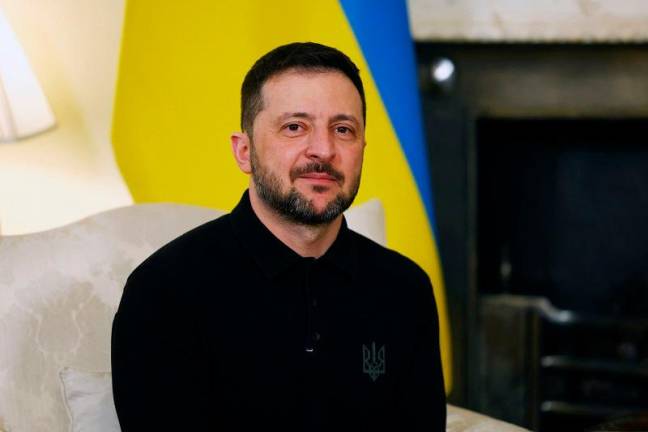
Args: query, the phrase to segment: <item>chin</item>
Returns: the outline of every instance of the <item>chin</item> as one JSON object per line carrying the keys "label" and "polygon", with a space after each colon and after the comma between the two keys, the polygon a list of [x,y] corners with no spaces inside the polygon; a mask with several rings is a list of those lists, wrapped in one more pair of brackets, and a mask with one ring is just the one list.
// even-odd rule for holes
{"label": "chin", "polygon": [[332,199],[336,197],[339,193],[344,192],[337,185],[335,186],[313,185],[307,188],[307,195],[309,195],[317,197],[322,196],[326,196]]}
{"label": "chin", "polygon": [[326,190],[313,190],[306,194],[305,194],[308,198],[315,206],[319,206],[321,204],[324,208],[332,201],[336,199],[340,193],[340,191],[334,190],[330,188]]}
{"label": "chin", "polygon": [[334,199],[331,199],[327,200],[310,200],[313,209],[317,214],[321,214],[322,213],[326,210],[328,206],[333,200]]}

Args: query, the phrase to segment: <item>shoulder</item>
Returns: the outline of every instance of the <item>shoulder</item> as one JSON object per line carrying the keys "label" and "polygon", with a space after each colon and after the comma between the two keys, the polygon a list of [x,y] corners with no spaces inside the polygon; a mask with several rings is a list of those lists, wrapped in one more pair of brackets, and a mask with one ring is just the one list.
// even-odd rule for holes
{"label": "shoulder", "polygon": [[423,269],[411,259],[396,251],[383,246],[364,236],[358,233],[351,231],[355,243],[357,247],[359,263],[364,269],[371,269],[378,275],[382,277],[392,277],[416,283],[429,284],[429,278]]}
{"label": "shoulder", "polygon": [[142,262],[131,274],[129,279],[156,275],[160,277],[170,277],[177,273],[181,273],[184,268],[189,268],[208,259],[218,259],[219,256],[224,255],[223,250],[232,245],[234,240],[231,228],[230,215],[228,214],[203,224],[190,230],[169,242],[157,250]]}
{"label": "shoulder", "polygon": [[359,271],[364,284],[371,286],[373,296],[386,300],[391,308],[403,311],[414,319],[422,318],[436,317],[436,304],[430,279],[427,273],[415,262],[411,259],[398,252],[383,246],[359,234],[354,233],[354,238],[358,253]]}

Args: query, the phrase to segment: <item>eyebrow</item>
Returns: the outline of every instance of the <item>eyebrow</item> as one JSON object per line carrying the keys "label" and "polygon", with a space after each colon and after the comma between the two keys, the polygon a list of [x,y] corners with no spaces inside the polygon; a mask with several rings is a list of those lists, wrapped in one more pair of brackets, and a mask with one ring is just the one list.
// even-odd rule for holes
{"label": "eyebrow", "polygon": [[283,121],[289,118],[296,117],[298,118],[313,119],[313,116],[305,112],[286,112],[281,115],[280,115],[278,119],[279,121]]}
{"label": "eyebrow", "polygon": [[[314,116],[306,112],[286,112],[279,116],[278,120],[283,121],[287,119],[292,117],[301,118],[312,120]],[[343,120],[350,121],[356,124],[360,124],[359,123],[355,116],[348,114],[337,114],[330,119],[331,122],[335,122]]]}
{"label": "eyebrow", "polygon": [[331,119],[332,122],[341,121],[343,120],[350,121],[358,125],[359,123],[355,116],[348,114],[338,114],[334,116]]}

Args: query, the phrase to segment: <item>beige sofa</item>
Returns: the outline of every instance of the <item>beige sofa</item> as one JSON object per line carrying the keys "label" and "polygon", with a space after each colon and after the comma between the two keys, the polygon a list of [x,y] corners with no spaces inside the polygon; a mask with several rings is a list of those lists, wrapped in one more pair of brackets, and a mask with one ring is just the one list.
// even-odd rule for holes
{"label": "beige sofa", "polygon": [[[101,213],[67,226],[29,235],[0,237],[0,429],[9,432],[46,432],[81,431],[105,432],[117,430],[110,391],[110,344],[111,322],[127,276],[142,260],[171,239],[193,227],[219,216],[221,212],[206,208],[169,204],[149,204],[130,206]],[[347,212],[350,226],[381,243],[385,243],[383,214],[380,204],[374,200]],[[455,407],[449,407],[448,431],[514,431],[522,429]]]}

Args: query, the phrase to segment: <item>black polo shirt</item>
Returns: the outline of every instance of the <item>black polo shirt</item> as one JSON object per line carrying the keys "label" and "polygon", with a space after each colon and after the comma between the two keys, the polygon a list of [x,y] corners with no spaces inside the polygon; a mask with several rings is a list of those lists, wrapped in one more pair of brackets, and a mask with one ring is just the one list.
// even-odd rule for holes
{"label": "black polo shirt", "polygon": [[426,274],[412,261],[348,229],[345,221],[331,248],[319,259],[301,257],[276,238],[256,217],[246,192],[233,212],[190,231],[160,249],[137,268],[129,278],[113,324],[112,351],[114,401],[123,431],[264,430],[299,431],[361,430],[366,431],[399,430],[445,431],[445,400],[438,342],[438,319],[430,282]]}

